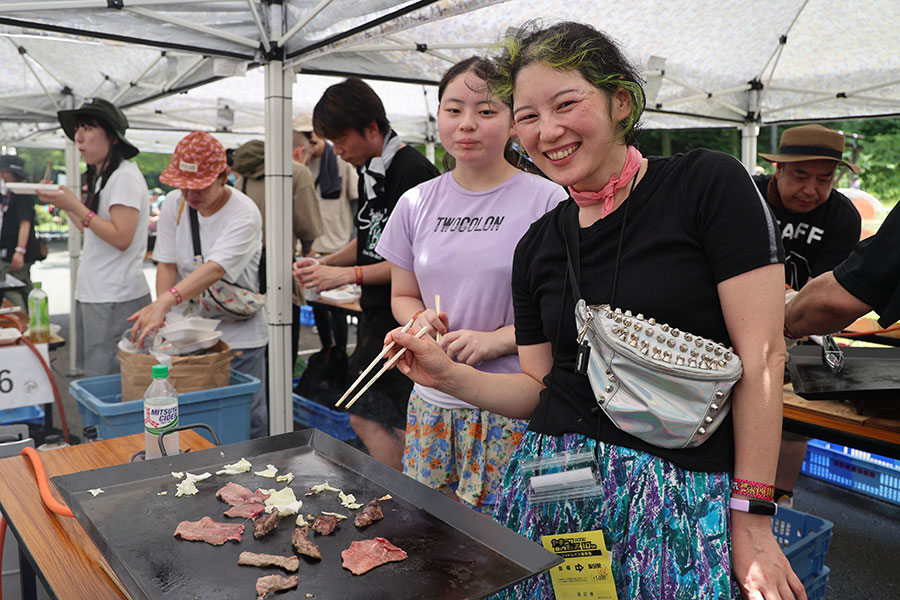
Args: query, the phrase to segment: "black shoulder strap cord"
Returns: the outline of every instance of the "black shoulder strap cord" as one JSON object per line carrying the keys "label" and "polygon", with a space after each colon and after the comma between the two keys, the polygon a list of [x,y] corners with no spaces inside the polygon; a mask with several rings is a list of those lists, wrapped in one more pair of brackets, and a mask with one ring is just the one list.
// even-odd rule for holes
{"label": "black shoulder strap cord", "polygon": [[[564,279],[569,281],[575,302],[582,298],[578,282],[580,274],[580,248],[578,214],[570,215],[571,210],[567,210],[564,216],[564,227],[563,231],[567,257],[567,271]],[[618,239],[614,267],[611,296],[609,302],[610,306],[614,306],[620,258],[630,202],[624,202],[623,216]],[[597,414],[597,430],[595,438],[595,454],[599,464],[599,443],[603,418],[598,404],[592,411]],[[555,365],[558,346],[559,329],[561,325],[561,318],[557,330],[557,344],[554,350],[553,361],[551,365]],[[635,174],[626,200],[630,200],[636,183],[637,174]],[[565,281],[564,286],[560,311],[560,318],[565,309]],[[544,425],[546,425],[546,418],[549,411],[549,405],[544,414]],[[551,367],[551,380],[547,384],[552,383],[552,366]],[[548,406],[550,397],[552,390],[548,395]]]}
{"label": "black shoulder strap cord", "polygon": [[202,257],[199,228],[199,222],[196,210],[189,206],[189,217],[192,237],[194,256],[198,256]]}
{"label": "black shoulder strap cord", "polygon": [[[189,206],[189,217],[192,237],[194,256],[200,256],[202,263],[202,254],[200,242],[199,223],[197,211]],[[265,271],[265,249],[263,248],[260,260],[260,270]],[[265,293],[266,291],[263,278],[260,274],[259,287],[259,293]],[[243,287],[227,281],[223,277],[222,281],[238,287]]]}

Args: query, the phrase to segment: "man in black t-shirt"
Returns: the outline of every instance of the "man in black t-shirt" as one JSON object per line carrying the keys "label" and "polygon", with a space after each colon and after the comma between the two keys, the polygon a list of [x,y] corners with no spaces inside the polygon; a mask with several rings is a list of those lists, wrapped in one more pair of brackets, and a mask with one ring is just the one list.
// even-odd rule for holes
{"label": "man in black t-shirt", "polygon": [[[839,162],[858,174],[859,166],[843,160],[844,138],[842,134],[819,125],[807,125],[784,130],[778,155],[759,154],[765,159],[776,164],[775,175],[757,175],[753,179],[778,221],[785,253],[785,280],[789,289],[800,290],[810,279],[830,271],[846,257],[860,239],[861,219],[851,201],[833,188],[835,171]],[[806,452],[807,438],[786,431],[783,436],[775,484],[777,489],[776,499],[789,504]]]}
{"label": "man in black t-shirt", "polygon": [[879,326],[888,328],[900,319],[900,246],[897,242],[900,237],[900,208],[894,207],[875,235],[859,243],[847,259],[830,272],[822,275],[809,282],[785,307],[785,324],[787,331],[796,336],[832,333],[841,329],[869,311],[874,310],[879,314]]}
{"label": "man in black t-shirt", "polygon": [[818,125],[806,125],[785,130],[782,136],[779,154],[759,154],[765,159],[776,164],[775,175],[754,175],[754,180],[760,192],[767,201],[779,222],[785,254],[785,270],[786,284],[798,291],[810,279],[831,270],[847,256],[860,238],[861,220],[851,201],[833,188],[835,170],[839,163],[846,165],[855,173],[859,173],[859,166],[842,160],[844,138],[842,134]]}
{"label": "man in black t-shirt", "polygon": [[[356,348],[350,362],[350,382],[381,352],[385,335],[397,325],[390,308],[390,265],[375,250],[387,221],[400,196],[413,187],[438,175],[436,167],[414,148],[405,145],[391,128],[380,99],[366,83],[357,78],[350,78],[327,89],[313,111],[313,127],[318,136],[333,143],[334,154],[358,168],[359,176],[359,207],[354,219],[358,237],[342,249],[321,259],[318,265],[295,269],[295,276],[304,287],[324,291],[355,282],[363,288],[360,303],[362,310]],[[351,408],[351,425],[372,456],[400,470],[405,440],[406,410],[412,382],[397,370],[386,371]]]}
{"label": "man in black t-shirt", "polygon": [[[24,292],[8,292],[4,297],[26,309],[25,297],[31,288],[30,269],[33,263],[40,259],[39,248],[34,232],[34,205],[32,197],[14,194],[7,189],[0,199],[0,279],[4,279],[7,273],[25,283],[27,287]],[[7,183],[22,181],[25,177],[24,161],[21,157],[12,155],[0,156],[0,178]]]}

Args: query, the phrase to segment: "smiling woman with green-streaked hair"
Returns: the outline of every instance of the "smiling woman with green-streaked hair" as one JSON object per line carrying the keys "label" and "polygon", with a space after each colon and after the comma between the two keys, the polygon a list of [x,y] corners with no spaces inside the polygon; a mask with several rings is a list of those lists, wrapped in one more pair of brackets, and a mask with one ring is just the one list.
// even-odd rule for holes
{"label": "smiling woman with green-streaked hair", "polygon": [[[643,157],[635,145],[644,99],[640,76],[611,37],[587,25],[567,22],[546,27],[529,23],[501,44],[491,90],[510,103],[520,144],[543,174],[567,189],[571,198],[534,223],[518,244],[513,260],[512,283],[516,338],[522,374],[487,374],[449,360],[432,341],[397,332],[391,338],[410,350],[399,359],[399,368],[416,382],[442,390],[483,409],[530,420],[528,431],[510,459],[494,519],[538,543],[544,535],[602,530],[619,599],[734,598],[805,599],[804,589],[772,535],[770,515],[776,508],[769,495],[774,478],[780,434],[783,363],[783,255],[774,221],[743,166],[731,156],[702,149],[670,157]],[[629,435],[603,412],[617,389],[612,376],[595,392],[587,376],[574,370],[579,344],[573,311],[579,298],[589,305],[609,304],[701,338],[733,346],[743,365],[743,378],[732,388],[730,411],[720,426],[694,448],[666,448],[668,428],[684,417],[681,387],[643,400],[669,415]],[[530,478],[522,464],[530,459],[567,455],[589,449],[597,456],[594,476],[599,489],[594,496],[545,504],[530,503]],[[550,575],[544,574],[497,593],[496,599],[554,599]],[[642,333],[632,341],[658,357],[672,347]],[[638,411],[632,423],[643,422]]]}

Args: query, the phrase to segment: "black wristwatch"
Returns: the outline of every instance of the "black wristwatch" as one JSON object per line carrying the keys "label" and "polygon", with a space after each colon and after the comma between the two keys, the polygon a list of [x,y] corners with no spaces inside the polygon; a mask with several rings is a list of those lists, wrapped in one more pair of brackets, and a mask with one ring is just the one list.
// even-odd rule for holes
{"label": "black wristwatch", "polygon": [[778,505],[774,502],[769,500],[749,499],[731,498],[729,505],[732,510],[736,510],[753,514],[758,514],[772,516],[777,514]]}

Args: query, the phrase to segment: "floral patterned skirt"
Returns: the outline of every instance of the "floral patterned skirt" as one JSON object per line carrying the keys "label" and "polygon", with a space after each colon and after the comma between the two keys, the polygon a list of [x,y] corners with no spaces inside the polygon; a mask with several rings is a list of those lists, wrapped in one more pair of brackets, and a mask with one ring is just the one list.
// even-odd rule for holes
{"label": "floral patterned skirt", "polygon": [[414,390],[409,397],[403,470],[405,474],[435,489],[447,492],[454,492],[463,503],[481,512],[491,513],[498,500],[500,488],[509,458],[522,438],[527,422],[512,419],[478,409],[445,409],[429,403],[421,398]]}
{"label": "floral patterned skirt", "polygon": [[[526,432],[522,442],[512,457],[503,484],[503,493],[495,510],[494,519],[539,544],[545,534],[602,530],[610,557],[619,600],[679,600],[683,599],[726,600],[740,597],[731,569],[729,494],[730,476],[726,473],[709,473],[686,471],[665,460],[650,454],[600,442],[598,449],[600,496],[578,500],[529,507],[526,491],[529,483],[521,471],[522,462],[532,458],[598,447],[594,440],[578,434],[545,437],[533,432]],[[490,600],[554,600],[549,574],[545,573],[493,594]]]}

